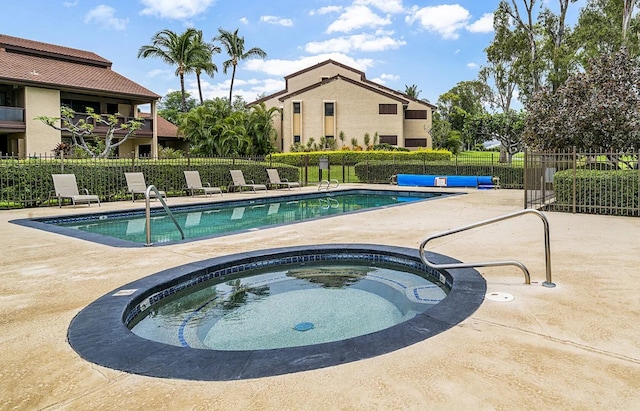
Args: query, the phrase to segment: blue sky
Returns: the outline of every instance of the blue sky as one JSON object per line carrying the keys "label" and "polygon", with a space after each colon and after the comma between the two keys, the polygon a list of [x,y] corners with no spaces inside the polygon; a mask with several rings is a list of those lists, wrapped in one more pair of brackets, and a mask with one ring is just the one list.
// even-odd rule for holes
{"label": "blue sky", "polygon": [[[166,28],[180,33],[190,26],[202,30],[207,41],[216,36],[220,27],[231,31],[238,28],[246,47],[259,47],[267,52],[267,58],[242,62],[236,75],[234,94],[239,94],[247,101],[253,101],[261,93],[273,93],[284,88],[284,76],[330,58],[364,71],[367,78],[403,92],[406,85],[417,84],[420,95],[435,104],[439,96],[461,81],[476,79],[479,67],[485,63],[484,49],[493,39],[492,16],[499,0],[461,0],[449,2],[445,0],[277,0],[273,1],[243,0],[138,0],[117,1],[97,0],[0,0],[3,17],[0,33],[91,51],[113,62],[113,70],[163,96],[168,92],[179,89],[179,80],[174,74],[174,68],[157,59],[137,59],[139,46],[148,44],[155,33]],[[227,57],[222,53],[213,58],[220,71],[212,78],[203,76],[203,91],[206,98],[228,96],[230,73],[222,73],[222,63]],[[196,97],[195,75],[186,78],[186,88]],[[572,6],[571,20],[577,15],[578,7]]]}

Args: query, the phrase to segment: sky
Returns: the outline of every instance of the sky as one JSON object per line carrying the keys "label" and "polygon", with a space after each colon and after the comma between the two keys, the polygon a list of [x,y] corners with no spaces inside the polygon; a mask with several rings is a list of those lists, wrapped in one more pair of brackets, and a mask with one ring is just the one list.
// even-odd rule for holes
{"label": "sky", "polygon": [[[205,40],[210,41],[217,35],[219,27],[245,37],[245,48],[258,47],[267,53],[267,58],[246,60],[239,64],[232,94],[242,96],[247,102],[284,89],[287,75],[330,58],[366,73],[366,78],[396,90],[404,91],[407,86],[416,85],[420,98],[435,104],[440,96],[461,81],[476,80],[480,66],[485,64],[485,49],[493,38],[493,13],[500,0],[272,0],[20,0],[0,0],[3,18],[0,33],[94,52],[112,62],[112,69],[162,96],[181,88],[173,67],[156,58],[137,59],[139,47],[149,44],[156,33],[166,28],[180,34],[190,27],[203,31]],[[219,71],[212,78],[204,74],[202,81],[204,99],[228,96],[232,72],[224,73],[222,63],[228,58],[223,52],[213,57]],[[194,75],[185,78],[186,89],[197,99],[197,86]],[[578,11],[574,6],[568,19],[576,18]]]}

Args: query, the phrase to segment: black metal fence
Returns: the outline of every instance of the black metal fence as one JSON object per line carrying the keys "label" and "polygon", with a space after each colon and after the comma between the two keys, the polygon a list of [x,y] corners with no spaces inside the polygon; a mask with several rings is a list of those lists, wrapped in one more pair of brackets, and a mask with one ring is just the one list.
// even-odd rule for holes
{"label": "black metal fence", "polygon": [[547,152],[526,152],[524,158],[524,171],[525,207],[565,212],[628,216],[640,216],[640,171],[638,163],[640,152],[618,153],[604,151],[582,152],[574,150]]}
{"label": "black metal fence", "polygon": [[185,195],[183,170],[198,170],[203,181],[226,190],[231,182],[229,169],[241,169],[246,179],[262,184],[269,184],[266,168],[277,168],[281,178],[286,178],[290,181],[300,181],[304,185],[316,185],[322,180],[335,179],[342,183],[391,183],[393,175],[403,173],[414,174],[463,175],[488,175],[500,177],[502,188],[522,188],[523,176],[522,158],[515,158],[512,164],[500,163],[498,153],[473,153],[453,157],[444,161],[419,161],[408,159],[406,155],[396,155],[392,152],[381,157],[380,152],[363,155],[355,162],[347,155],[333,153],[329,162],[318,161],[325,157],[302,154],[288,161],[271,156],[261,157],[199,157],[189,156],[167,159],[134,158],[80,159],[51,156],[31,156],[25,160],[12,157],[0,157],[0,209],[46,206],[53,204],[54,190],[51,174],[64,173],[75,174],[80,189],[85,188],[92,194],[98,195],[102,201],[116,201],[129,199],[124,172],[144,172],[146,184],[151,184],[173,196]]}

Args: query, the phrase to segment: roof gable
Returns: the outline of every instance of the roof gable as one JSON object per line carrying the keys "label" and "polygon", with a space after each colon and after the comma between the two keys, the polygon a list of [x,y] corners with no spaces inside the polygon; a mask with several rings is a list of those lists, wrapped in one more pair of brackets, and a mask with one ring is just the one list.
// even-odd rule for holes
{"label": "roof gable", "polygon": [[402,98],[395,94],[390,93],[362,82],[356,81],[350,78],[339,75],[337,75],[330,78],[314,84],[310,85],[309,86],[284,95],[279,98],[280,102],[304,93],[310,90],[317,88],[335,81],[344,81],[359,87],[361,87],[373,92],[398,101],[404,105],[410,102],[406,99]]}

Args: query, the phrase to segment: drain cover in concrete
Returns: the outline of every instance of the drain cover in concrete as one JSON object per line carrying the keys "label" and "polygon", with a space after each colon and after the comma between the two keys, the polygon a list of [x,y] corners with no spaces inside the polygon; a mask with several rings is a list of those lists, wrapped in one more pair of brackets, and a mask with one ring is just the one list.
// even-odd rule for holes
{"label": "drain cover in concrete", "polygon": [[493,292],[485,294],[485,297],[490,300],[500,302],[506,302],[514,300],[514,296],[510,294],[502,292]]}

